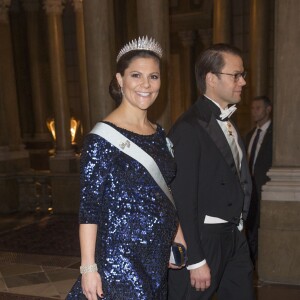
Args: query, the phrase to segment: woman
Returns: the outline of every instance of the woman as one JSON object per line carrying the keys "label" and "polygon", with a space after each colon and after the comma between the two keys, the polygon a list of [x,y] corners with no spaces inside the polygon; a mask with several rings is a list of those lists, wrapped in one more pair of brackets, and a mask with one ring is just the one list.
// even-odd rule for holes
{"label": "woman", "polygon": [[153,158],[159,168],[164,180],[169,184],[175,175],[175,164],[162,127],[149,121],[147,117],[147,110],[154,102],[158,95],[160,87],[160,60],[163,50],[155,40],[146,37],[125,45],[117,57],[117,73],[110,85],[110,93],[119,106],[98,125],[116,131],[125,137],[126,143],[118,148],[94,130],[86,137],[81,158],[81,190],[80,217],[81,275],[66,299],[79,299],[84,295],[83,299],[96,300],[97,296],[106,299],[139,299],[166,299],[167,286],[167,267],[177,268],[169,263],[171,245],[175,236],[175,241],[185,244],[174,206],[146,168],[134,158],[121,151],[125,148],[130,149],[134,143]]}

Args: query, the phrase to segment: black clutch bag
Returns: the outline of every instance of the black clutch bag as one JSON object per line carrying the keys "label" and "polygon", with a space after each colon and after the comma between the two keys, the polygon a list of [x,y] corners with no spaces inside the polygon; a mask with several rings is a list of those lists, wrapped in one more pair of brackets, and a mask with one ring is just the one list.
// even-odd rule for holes
{"label": "black clutch bag", "polygon": [[174,242],[171,247],[171,252],[170,263],[171,263],[177,266],[182,266],[186,264],[187,260],[187,254],[186,249],[182,244]]}

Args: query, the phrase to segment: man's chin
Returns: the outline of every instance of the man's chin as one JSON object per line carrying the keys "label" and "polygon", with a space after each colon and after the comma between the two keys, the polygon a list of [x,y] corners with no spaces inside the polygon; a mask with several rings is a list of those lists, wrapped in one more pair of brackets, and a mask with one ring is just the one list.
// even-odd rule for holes
{"label": "man's chin", "polygon": [[237,99],[232,100],[231,104],[233,105],[234,104],[238,104],[241,100],[241,98]]}

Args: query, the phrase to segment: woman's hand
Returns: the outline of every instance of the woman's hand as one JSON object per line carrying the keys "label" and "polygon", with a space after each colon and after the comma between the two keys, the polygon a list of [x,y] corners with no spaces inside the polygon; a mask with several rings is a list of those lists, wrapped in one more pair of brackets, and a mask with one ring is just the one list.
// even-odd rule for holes
{"label": "woman's hand", "polygon": [[182,269],[185,265],[178,266],[173,264],[169,262],[169,264],[168,268],[173,269]]}
{"label": "woman's hand", "polygon": [[95,250],[97,230],[98,228],[96,224],[80,224],[79,230],[81,253],[81,265],[80,269],[83,268],[83,272],[80,270],[82,274],[82,290],[84,294],[88,300],[96,300],[98,299],[97,295],[103,299],[103,293],[101,277],[97,271],[97,266],[95,263]]}
{"label": "woman's hand", "polygon": [[[187,251],[187,247],[183,234],[180,224],[179,223],[178,229],[176,235],[174,239],[174,242],[182,244],[185,248]],[[186,265],[177,266],[169,262],[169,268],[174,269],[180,269],[184,267]]]}
{"label": "woman's hand", "polygon": [[98,300],[98,295],[101,299],[102,298],[104,297],[103,293],[102,284],[101,278],[98,272],[92,272],[83,274],[82,273],[82,277],[81,281],[83,294],[85,295],[88,300]]}

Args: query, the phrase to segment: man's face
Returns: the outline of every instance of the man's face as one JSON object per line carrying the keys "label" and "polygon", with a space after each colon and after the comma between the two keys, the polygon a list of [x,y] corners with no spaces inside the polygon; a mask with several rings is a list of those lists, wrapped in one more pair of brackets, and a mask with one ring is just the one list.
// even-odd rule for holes
{"label": "man's face", "polygon": [[268,121],[270,117],[271,107],[266,105],[263,100],[259,100],[259,99],[257,100],[253,100],[251,106],[251,116],[254,122],[258,124],[258,125],[262,125],[267,121]]}
{"label": "man's face", "polygon": [[241,101],[241,97],[242,87],[246,85],[245,79],[241,75],[236,81],[234,76],[235,74],[244,72],[243,61],[239,56],[227,53],[223,53],[223,57],[225,64],[223,68],[219,73],[228,73],[226,74],[215,74],[209,73],[210,79],[210,84],[207,83],[207,96],[218,102],[221,107],[224,108],[231,104],[235,104]]}

